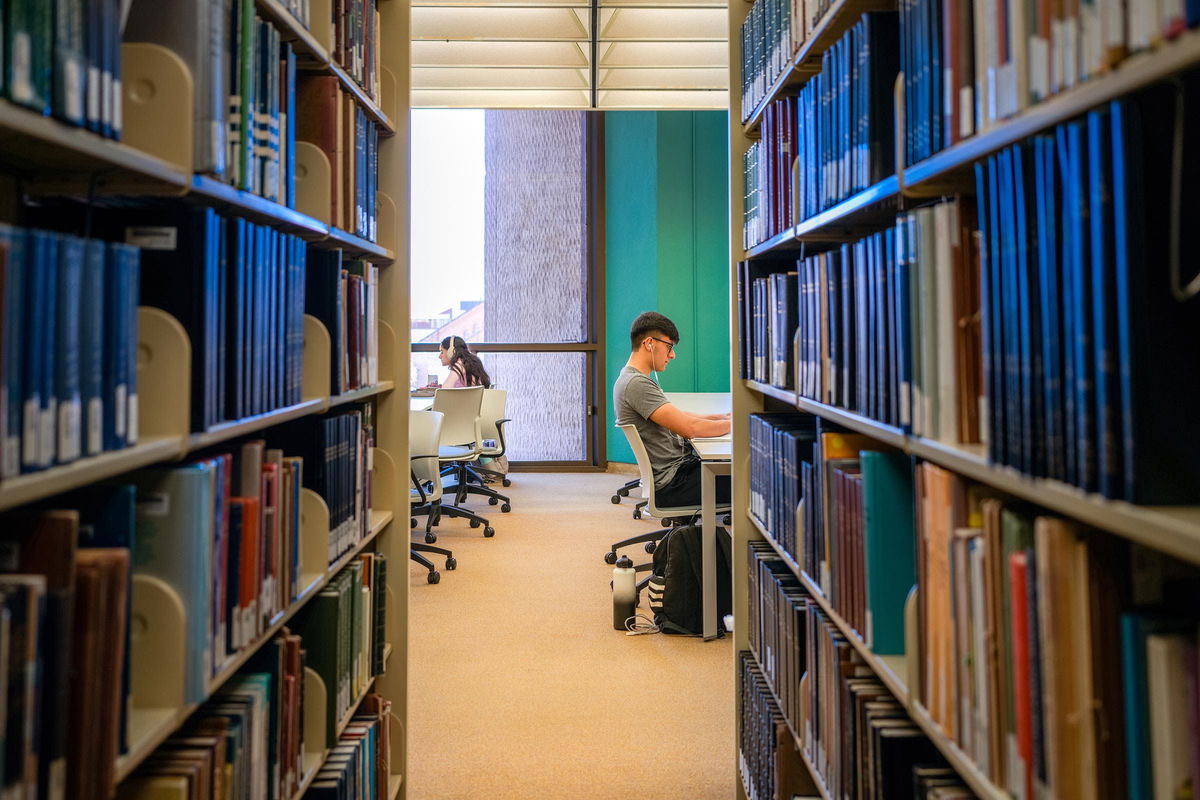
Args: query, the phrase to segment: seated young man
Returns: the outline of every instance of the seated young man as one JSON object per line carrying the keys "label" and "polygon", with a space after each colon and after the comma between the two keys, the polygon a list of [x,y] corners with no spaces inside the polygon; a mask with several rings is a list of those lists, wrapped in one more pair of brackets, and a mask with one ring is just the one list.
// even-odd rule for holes
{"label": "seated young man", "polygon": [[[630,330],[631,356],[614,384],[613,393],[617,424],[632,424],[637,428],[650,460],[653,471],[657,504],[663,508],[697,506],[701,504],[700,459],[687,444],[687,439],[722,436],[730,432],[730,414],[698,415],[681,410],[669,401],[651,374],[664,371],[675,356],[674,350],[680,339],[677,327],[665,316],[656,312],[644,312],[635,319]],[[728,476],[717,476],[717,505],[729,505],[730,481]]]}

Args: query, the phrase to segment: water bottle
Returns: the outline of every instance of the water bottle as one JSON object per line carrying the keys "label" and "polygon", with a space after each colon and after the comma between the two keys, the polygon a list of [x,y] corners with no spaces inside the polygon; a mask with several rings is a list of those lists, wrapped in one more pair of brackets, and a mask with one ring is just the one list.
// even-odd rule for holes
{"label": "water bottle", "polygon": [[613,592],[613,620],[614,630],[626,631],[626,620],[635,615],[637,599],[636,580],[636,573],[632,560],[626,556],[621,556],[617,561],[613,570],[612,588]]}

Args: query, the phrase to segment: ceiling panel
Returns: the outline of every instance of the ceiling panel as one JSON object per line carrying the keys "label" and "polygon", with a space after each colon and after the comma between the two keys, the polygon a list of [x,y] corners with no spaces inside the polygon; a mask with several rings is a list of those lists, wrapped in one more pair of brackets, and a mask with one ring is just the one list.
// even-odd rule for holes
{"label": "ceiling panel", "polygon": [[590,72],[586,69],[494,68],[413,68],[412,73],[412,89],[470,90],[484,89],[550,90],[571,89],[587,91],[589,87]]}
{"label": "ceiling panel", "polygon": [[590,56],[590,42],[481,42],[413,41],[412,46],[412,63],[414,67],[564,67],[587,68]]}
{"label": "ceiling panel", "polygon": [[589,41],[590,13],[589,9],[481,7],[414,7],[411,11],[412,39],[418,40],[535,41]]}
{"label": "ceiling panel", "polygon": [[601,10],[598,37],[600,41],[727,41],[728,21],[726,11],[720,8],[613,8]]}
{"label": "ceiling panel", "polygon": [[412,106],[420,108],[471,108],[475,109],[518,108],[590,109],[590,93],[586,91],[487,90],[422,90],[413,88],[412,93]]}
{"label": "ceiling panel", "polygon": [[598,86],[602,89],[653,89],[676,90],[680,89],[723,90],[727,88],[727,70],[723,68],[689,69],[626,68],[628,69],[601,69],[598,73]]}
{"label": "ceiling panel", "polygon": [[723,69],[727,68],[728,44],[723,42],[605,42],[600,45],[598,62],[600,67],[719,67]]}

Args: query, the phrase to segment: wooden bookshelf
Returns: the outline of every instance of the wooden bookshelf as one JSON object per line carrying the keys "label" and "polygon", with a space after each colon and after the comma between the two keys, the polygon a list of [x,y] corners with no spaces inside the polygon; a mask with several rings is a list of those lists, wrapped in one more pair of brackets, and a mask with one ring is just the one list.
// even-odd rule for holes
{"label": "wooden bookshelf", "polygon": [[255,0],[256,9],[260,16],[270,21],[280,32],[283,39],[291,44],[297,56],[298,61],[306,67],[325,67],[329,62],[329,54],[309,29],[305,28],[297,18],[278,0]]}
{"label": "wooden bookshelf", "polygon": [[388,800],[395,800],[399,795],[403,783],[403,779],[402,775],[393,773],[389,778],[388,795]]}
{"label": "wooden bookshelf", "polygon": [[326,407],[331,408],[346,404],[364,401],[377,396],[389,393],[394,390],[394,381],[380,381],[378,384],[350,391],[330,397]]}
{"label": "wooden bookshelf", "polygon": [[132,447],[106,452],[42,471],[21,475],[0,483],[0,510],[8,509],[154,464],[181,456],[181,441],[175,437],[159,437],[147,439]]}
{"label": "wooden bookshelf", "polygon": [[186,452],[193,452],[261,430],[315,413],[319,413],[327,405],[327,398],[322,397],[305,400],[299,403],[269,412],[218,424],[206,432],[189,434]]}
{"label": "wooden bookshelf", "polygon": [[353,96],[366,113],[368,118],[380,126],[380,134],[390,136],[395,134],[396,130],[395,126],[386,113],[356,80],[339,65],[330,61],[327,68],[330,73],[337,77],[345,90]]}
{"label": "wooden bookshelf", "polygon": [[1193,563],[1200,564],[1200,507],[1166,507],[1140,506],[1086,492],[1058,481],[1027,476],[1013,468],[989,464],[982,446],[954,444],[920,437],[907,436],[899,429],[846,410],[802,398],[798,400],[792,392],[752,381],[743,381],[747,388],[862,433],[962,475],[1038,505]]}
{"label": "wooden bookshelf", "polygon": [[90,177],[95,177],[97,190],[106,193],[132,191],[155,194],[180,194],[185,190],[188,177],[174,165],[122,143],[101,136],[83,128],[73,126],[0,99],[0,163],[4,171],[24,175],[34,185],[50,189],[71,188],[86,194]]}
{"label": "wooden bookshelf", "polygon": [[[288,608],[276,615],[267,629],[254,641],[229,658],[219,671],[207,680],[207,691],[204,701],[175,709],[133,709],[130,718],[131,743],[129,753],[117,759],[115,782],[119,783],[127,777],[167,739],[177,730],[242,667],[289,622],[344,568],[348,565],[373,542],[392,519],[392,511],[381,512],[372,509],[372,529],[362,540],[330,566],[318,581],[303,590],[300,595]],[[375,526],[376,514],[380,514],[378,527]]]}
{"label": "wooden bookshelf", "polygon": [[292,795],[292,800],[302,800],[308,789],[315,780],[316,776],[324,764],[327,754],[311,752],[304,752],[302,760],[302,779],[296,793]]}
{"label": "wooden bookshelf", "polygon": [[215,207],[222,212],[241,217],[258,224],[270,226],[305,239],[311,243],[318,244],[329,236],[329,227],[324,223],[277,202],[234,187],[228,184],[205,175],[193,175],[189,194],[200,201]]}
{"label": "wooden bookshelf", "polygon": [[795,227],[790,227],[784,231],[752,247],[745,251],[745,259],[750,259],[769,254],[774,254],[784,255],[778,251],[790,250],[800,246],[795,237]]}
{"label": "wooden bookshelf", "polygon": [[1033,135],[1076,117],[1102,104],[1146,87],[1200,64],[1200,30],[1193,29],[1153,50],[1142,52],[1124,60],[1109,72],[1031,106],[1016,116],[1003,120],[986,130],[903,170],[903,183],[907,194],[923,197],[931,197],[962,190],[974,194],[973,164],[980,159]]}
{"label": "wooden bookshelf", "polygon": [[[799,46],[788,67],[774,81],[770,90],[744,124],[743,131],[746,136],[756,138],[763,114],[769,104],[780,97],[795,93],[814,75],[819,73],[823,53],[855,24],[865,11],[895,9],[895,0],[836,0],[814,28],[812,34]],[[731,66],[740,68],[740,62],[734,63],[731,54]],[[730,86],[741,86],[740,77],[737,83],[730,82]],[[740,38],[740,27],[737,32]]]}
{"label": "wooden bookshelf", "polygon": [[350,255],[360,257],[386,267],[395,261],[395,253],[380,245],[332,226],[328,229],[328,240],[332,245],[341,247],[347,251]]}

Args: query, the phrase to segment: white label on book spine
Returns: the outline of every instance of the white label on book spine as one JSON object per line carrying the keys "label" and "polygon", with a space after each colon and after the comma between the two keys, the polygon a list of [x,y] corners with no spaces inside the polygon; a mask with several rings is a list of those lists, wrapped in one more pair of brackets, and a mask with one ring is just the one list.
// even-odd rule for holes
{"label": "white label on book spine", "polygon": [[119,78],[113,77],[111,81],[111,102],[112,126],[115,134],[119,134],[123,129],[123,110],[122,83]]}
{"label": "white label on book spine", "polygon": [[103,448],[103,402],[100,397],[95,397],[88,400],[87,417],[88,440],[86,446],[88,455],[94,455],[100,453]]}
{"label": "white label on book spine", "polygon": [[1029,42],[1030,65],[1029,76],[1031,92],[1036,99],[1046,98],[1050,92],[1049,60],[1050,46],[1048,41],[1040,37],[1032,36]]}
{"label": "white label on book spine", "polygon": [[117,438],[124,442],[126,434],[126,418],[127,398],[126,385],[120,382],[115,389],[115,398],[114,405],[116,410],[115,419],[115,431]]}
{"label": "white label on book spine", "polygon": [[975,112],[974,90],[972,85],[967,85],[959,88],[960,97],[959,130],[960,138],[967,138],[974,135],[974,118]]}
{"label": "white label on book spine", "polygon": [[53,464],[57,448],[57,440],[56,433],[58,418],[58,405],[57,398],[52,397],[46,409],[42,410],[40,414],[39,447],[39,465],[48,467]]}
{"label": "white label on book spine", "polygon": [[101,76],[101,119],[103,124],[112,125],[113,120],[112,113],[112,76],[110,71],[104,70]]}
{"label": "white label on book spine", "polygon": [[128,395],[127,410],[128,417],[127,419],[126,442],[131,445],[136,444],[138,439],[139,427],[139,410],[138,395],[135,391]]}
{"label": "white label on book spine", "polygon": [[13,94],[13,98],[19,102],[32,102],[34,98],[34,92],[32,84],[32,67],[31,60],[32,48],[31,37],[27,31],[14,31],[11,47],[11,90]]}
{"label": "white label on book spine", "polygon": [[137,226],[125,228],[125,244],[149,250],[172,251],[177,250],[178,232],[175,226]]}
{"label": "white label on book spine", "polygon": [[75,121],[84,118],[84,92],[81,66],[78,60],[74,58],[68,58],[64,63],[66,97],[65,102],[67,116]]}
{"label": "white label on book spine", "polygon": [[81,429],[82,423],[82,406],[79,399],[74,400],[61,404],[58,415],[58,457],[60,462],[68,462],[77,459],[80,455],[82,435]]}
{"label": "white label on book spine", "polygon": [[62,800],[65,796],[66,761],[65,757],[60,757],[52,762],[49,768],[48,777],[49,786],[47,794],[47,800]]}
{"label": "white label on book spine", "polygon": [[87,76],[87,118],[89,122],[99,122],[101,117],[101,72],[97,66],[89,66]]}
{"label": "white label on book spine", "polygon": [[20,467],[20,442],[19,437],[12,436],[4,437],[3,464],[3,478],[15,477],[19,473]]}

